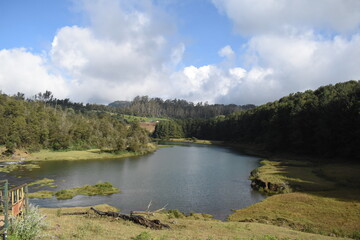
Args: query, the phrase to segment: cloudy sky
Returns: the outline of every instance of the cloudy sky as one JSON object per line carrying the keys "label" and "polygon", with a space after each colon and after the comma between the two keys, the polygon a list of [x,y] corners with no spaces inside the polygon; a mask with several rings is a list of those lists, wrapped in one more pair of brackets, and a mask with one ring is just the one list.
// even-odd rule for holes
{"label": "cloudy sky", "polygon": [[138,95],[167,98],[179,98],[196,102],[248,104],[260,104],[275,100],[290,93],[316,88],[322,85],[360,79],[360,0],[162,0],[29,0],[0,0],[0,91],[11,95],[21,91],[28,96],[50,89],[58,99],[67,97],[77,102],[107,103],[117,100],[129,100]]}

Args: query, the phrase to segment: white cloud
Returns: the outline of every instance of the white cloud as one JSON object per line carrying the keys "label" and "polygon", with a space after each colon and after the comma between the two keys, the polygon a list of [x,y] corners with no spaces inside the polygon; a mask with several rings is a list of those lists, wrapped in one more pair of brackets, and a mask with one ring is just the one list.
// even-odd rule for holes
{"label": "white cloud", "polygon": [[231,47],[231,46],[228,45],[226,46],[221,49],[220,50],[218,53],[221,57],[232,58],[233,58],[235,54]]}
{"label": "white cloud", "polygon": [[73,79],[73,86],[71,86],[72,95],[76,96],[76,100],[87,101],[107,102],[119,99],[130,99],[137,95],[162,93],[165,83],[161,82],[167,80],[163,76],[166,71],[180,63],[186,45],[177,42],[170,44],[167,39],[171,36],[172,26],[168,21],[164,21],[166,15],[151,5],[143,3],[137,6],[121,1],[99,1],[82,1],[81,5],[90,18],[92,24],[88,27],[82,27],[74,26],[61,28],[56,35],[52,43],[51,58],[53,63],[65,70]]}
{"label": "white cloud", "polygon": [[18,49],[5,50],[7,49],[0,50],[0,90],[7,94],[14,94],[18,92],[26,93],[28,97],[32,96],[40,92],[44,92],[46,90],[50,90],[58,97],[63,98],[67,96],[68,92],[65,79],[61,75],[53,73],[42,56],[32,54],[25,49],[20,48]]}
{"label": "white cloud", "polygon": [[356,0],[293,0],[289,1],[285,0],[212,0],[215,5],[219,10],[227,15],[234,23],[235,32],[246,35],[290,32],[294,32],[312,29],[317,29],[334,30],[339,33],[351,33],[359,30],[360,25],[360,1]]}
{"label": "white cloud", "polygon": [[173,89],[173,97],[184,98],[193,101],[198,102],[202,101],[203,102],[216,103],[217,100],[226,96],[230,92],[231,88],[241,82],[246,72],[243,68],[236,68],[226,69],[219,64],[217,65],[208,65],[199,67],[191,66],[186,67],[182,70],[173,74],[170,79],[172,83],[171,89]]}
{"label": "white cloud", "polygon": [[305,0],[286,1],[282,0],[212,0],[216,7],[233,21],[235,31],[240,34],[248,36],[248,41],[242,45],[243,53],[240,57],[242,61],[242,68],[247,69],[246,75],[234,84],[226,96],[219,97],[217,101],[245,103],[249,102],[258,104],[274,100],[290,93],[310,89],[314,89],[322,85],[355,79],[359,79],[360,70],[357,66],[360,62],[360,37],[359,33],[360,27],[360,1],[354,0],[337,0],[331,1],[321,0],[317,1]]}
{"label": "white cloud", "polygon": [[185,51],[185,45],[182,43],[181,43],[173,49],[171,55],[171,60],[172,64],[176,66],[177,65],[180,63],[183,57],[183,55]]}
{"label": "white cloud", "polygon": [[359,79],[360,71],[358,64],[360,60],[360,35],[356,34],[349,38],[337,36],[329,40],[324,40],[310,31],[303,35],[291,36],[275,35],[277,34],[253,36],[246,45],[246,49],[243,58],[247,63],[247,68],[237,67],[230,67],[221,63],[199,67],[190,66],[175,74],[172,79],[176,83],[175,88],[180,90],[175,94],[182,97],[196,101],[202,101],[245,104],[249,103],[260,104],[277,99],[290,93],[311,89],[315,89],[321,85],[332,84],[353,79]]}

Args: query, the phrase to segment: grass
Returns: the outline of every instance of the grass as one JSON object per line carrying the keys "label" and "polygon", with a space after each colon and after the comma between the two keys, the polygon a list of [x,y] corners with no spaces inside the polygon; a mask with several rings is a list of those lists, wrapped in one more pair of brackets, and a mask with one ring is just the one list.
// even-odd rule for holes
{"label": "grass", "polygon": [[289,160],[285,161],[276,161],[262,160],[261,162],[262,166],[254,171],[253,171],[251,179],[258,179],[264,182],[276,184],[285,186],[289,187],[288,191],[322,191],[329,190],[337,188],[337,183],[320,177],[321,176],[316,172],[320,170],[310,162],[302,161]]}
{"label": "grass", "polygon": [[220,144],[224,142],[220,141],[204,140],[200,140],[195,138],[172,138],[166,141],[181,142],[193,143],[204,144]]}
{"label": "grass", "polygon": [[[297,239],[308,240],[320,240],[333,239],[331,237],[296,231],[286,228],[258,223],[230,222],[223,222],[206,218],[200,218],[196,220],[193,215],[181,218],[169,218],[168,213],[157,213],[150,219],[158,219],[162,222],[170,225],[172,229],[164,230],[152,230],[121,219],[116,219],[105,217],[100,217],[90,212],[88,207],[77,207],[75,208],[62,208],[60,213],[79,212],[89,211],[89,215],[60,215],[58,209],[41,209],[41,212],[46,215],[49,226],[46,231],[47,237],[42,239],[104,239],[108,240],[123,239],[156,239],[160,240],[177,239],[186,239],[190,240],[195,239],[223,239],[238,240],[243,239],[266,240],[293,240]],[[118,211],[112,207],[107,205],[100,205],[94,207],[103,211]]]}
{"label": "grass", "polygon": [[[67,151],[59,151],[43,150],[31,154],[30,160],[40,161],[51,160],[79,160],[100,159],[123,158],[136,156],[143,155],[142,153],[138,153],[126,151],[116,153],[109,151],[105,151],[98,149],[89,149],[91,150]],[[155,145],[151,143],[148,143],[148,147],[151,151],[155,151],[157,149]]]}
{"label": "grass", "polygon": [[146,122],[163,121],[168,121],[171,119],[166,118],[150,117],[143,117],[130,115],[122,114],[121,117],[128,122]]}
{"label": "grass", "polygon": [[116,154],[108,152],[101,151],[100,149],[90,149],[92,150],[66,151],[60,151],[42,150],[38,152],[32,154],[32,159],[37,161],[50,160],[78,160],[99,159],[107,159],[111,158],[128,157],[136,156],[137,154],[133,152],[123,152],[119,154]]}
{"label": "grass", "polygon": [[22,163],[14,162],[16,163],[8,164],[0,164],[0,172],[9,173],[16,170],[21,169],[26,169],[31,171],[31,170],[35,168],[39,168],[39,165],[30,163],[24,164],[20,164]]}
{"label": "grass", "polygon": [[40,188],[48,186],[49,187],[55,187],[53,188],[57,187],[55,183],[53,182],[56,180],[52,179],[45,178],[38,180],[28,183],[28,186],[33,186],[35,188]]}
{"label": "grass", "polygon": [[28,193],[28,197],[31,198],[37,198],[41,199],[52,198],[54,194],[54,192],[52,191],[43,190],[41,191],[34,192],[32,193]]}
{"label": "grass", "polygon": [[85,185],[81,187],[77,187],[69,189],[65,189],[54,192],[52,191],[38,191],[33,193],[29,193],[29,198],[51,198],[55,195],[56,199],[71,199],[77,195],[85,195],[89,196],[100,195],[109,195],[120,192],[120,190],[112,185],[111,183],[107,182],[101,183],[103,182],[100,182],[94,185]]}
{"label": "grass", "polygon": [[120,190],[112,185],[112,184],[108,182],[103,183],[100,182],[94,185],[87,185],[80,187],[76,187],[74,188],[61,190],[56,192],[55,195],[58,199],[70,199],[77,195],[86,195],[90,196],[97,195],[108,195],[121,192],[120,191]]}
{"label": "grass", "polygon": [[359,181],[360,165],[352,164],[331,164],[315,165],[311,162],[289,161],[274,161],[264,160],[260,163],[264,164],[254,172],[252,178],[257,178],[264,182],[270,182],[278,184],[288,184],[293,192],[271,196],[261,202],[244,209],[236,210],[228,219],[232,221],[256,222],[288,227],[298,230],[308,232],[319,233],[327,235],[355,237],[360,240],[360,186]]}

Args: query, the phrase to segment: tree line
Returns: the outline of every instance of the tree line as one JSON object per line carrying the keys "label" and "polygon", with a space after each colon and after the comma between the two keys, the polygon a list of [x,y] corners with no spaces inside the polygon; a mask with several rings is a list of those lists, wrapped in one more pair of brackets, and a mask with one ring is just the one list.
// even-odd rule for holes
{"label": "tree line", "polygon": [[[69,98],[61,99],[55,98],[50,91],[45,91],[47,92],[37,94],[30,98],[26,99],[26,101],[41,101],[50,106],[57,107],[62,107],[63,109],[72,108],[74,111],[83,113],[89,111],[96,111],[107,112],[145,117],[162,117],[179,119],[194,118],[204,118],[206,119],[221,115],[227,115],[236,112],[250,109],[256,106],[251,104],[241,105],[230,104],[226,105],[222,104],[211,104],[201,102],[197,103],[189,102],[185,100],[177,99],[170,99],[164,100],[160,98],[150,98],[147,96],[137,96],[131,101],[116,101],[109,104],[108,105],[72,102]],[[25,100],[25,97],[23,93],[17,93],[14,97]]]}
{"label": "tree line", "polygon": [[108,105],[114,108],[113,112],[114,111],[124,114],[148,117],[164,117],[180,119],[193,118],[202,118],[206,119],[221,115],[227,115],[236,112],[249,109],[256,107],[251,104],[243,105],[227,104],[229,105],[219,104],[208,104],[207,102],[203,103],[201,102],[197,103],[189,102],[185,100],[177,99],[170,99],[164,100],[160,98],[150,98],[147,96],[137,96],[131,101],[116,101]]}
{"label": "tree line", "polygon": [[5,145],[10,154],[16,148],[24,148],[32,151],[36,151],[45,148],[57,150],[68,149],[84,149],[93,148],[110,149],[116,151],[121,151],[125,150],[137,152],[142,152],[147,151],[147,144],[150,140],[147,132],[136,124],[129,125],[113,117],[111,113],[96,111],[75,111],[74,108],[67,107],[62,103],[72,103],[69,101],[54,101],[51,92],[48,91],[43,94],[41,92],[31,99],[25,99],[24,94],[20,93],[10,96],[0,93],[0,145]]}
{"label": "tree line", "polygon": [[360,153],[360,81],[350,81],[321,87],[314,91],[310,90],[291,94],[276,101],[265,104],[252,109],[231,114],[227,116],[220,116],[209,119],[193,119],[175,120],[171,122],[160,122],[155,129],[154,136],[160,138],[183,137],[193,137],[212,140],[220,140],[257,145],[263,147],[272,152],[285,152],[326,157],[334,157],[339,156],[359,159]]}

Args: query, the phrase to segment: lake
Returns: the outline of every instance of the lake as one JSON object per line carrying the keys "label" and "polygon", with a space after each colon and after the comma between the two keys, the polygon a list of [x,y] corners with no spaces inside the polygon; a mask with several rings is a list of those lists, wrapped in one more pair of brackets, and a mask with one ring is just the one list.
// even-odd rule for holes
{"label": "lake", "polygon": [[259,166],[259,158],[241,154],[227,147],[186,143],[182,143],[160,148],[154,153],[145,156],[119,159],[72,161],[59,161],[39,162],[41,168],[30,171],[22,171],[14,172],[6,177],[15,180],[19,183],[47,177],[53,179],[58,187],[50,190],[58,190],[91,184],[95,184],[100,181],[108,181],[121,189],[121,193],[108,196],[77,196],[71,200],[43,199],[33,199],[29,201],[41,207],[65,207],[94,205],[105,203],[120,208],[122,212],[128,213],[132,210],[146,210],[148,203],[152,201],[151,211],[161,208],[167,204],[167,209],[178,209],[186,213],[197,212],[212,214],[217,219],[225,220],[228,215],[232,213],[231,209],[243,208],[262,200],[266,197],[251,189],[248,178],[251,171]]}

